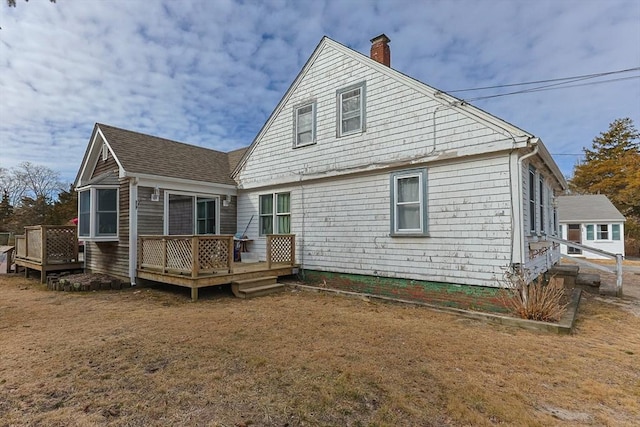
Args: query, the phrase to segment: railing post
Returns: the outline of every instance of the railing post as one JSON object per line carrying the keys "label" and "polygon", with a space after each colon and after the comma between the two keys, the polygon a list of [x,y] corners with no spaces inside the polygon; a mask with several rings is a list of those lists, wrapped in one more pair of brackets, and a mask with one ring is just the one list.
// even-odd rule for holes
{"label": "railing post", "polygon": [[616,254],[616,294],[619,298],[623,295],[622,284],[622,255],[620,254]]}
{"label": "railing post", "polygon": [[290,236],[290,260],[291,266],[294,266],[295,264],[295,235],[293,234],[291,235]]}
{"label": "railing post", "polygon": [[28,231],[25,226],[24,233],[24,243],[25,247],[24,250],[24,256],[25,258],[29,258],[29,246],[28,241],[29,243]]}
{"label": "railing post", "polygon": [[47,263],[48,252],[46,248],[47,244],[47,237],[46,233],[47,229],[47,226],[41,225],[40,228],[41,243],[40,252],[40,260],[43,265]]}
{"label": "railing post", "polygon": [[272,264],[272,247],[271,249],[272,243],[272,235],[267,235],[266,244],[266,250],[267,268],[270,269]]}
{"label": "railing post", "polygon": [[167,243],[166,238],[162,237],[162,272],[164,275],[167,271]]}
{"label": "railing post", "polygon": [[229,274],[233,273],[233,264],[235,257],[235,252],[234,254],[235,246],[234,237],[232,236],[228,236],[227,239],[228,251],[227,249],[228,254],[227,259],[227,266]]}
{"label": "railing post", "polygon": [[192,252],[192,266],[191,277],[195,279],[198,275],[199,265],[199,236],[192,236],[191,240],[192,240],[191,250]]}

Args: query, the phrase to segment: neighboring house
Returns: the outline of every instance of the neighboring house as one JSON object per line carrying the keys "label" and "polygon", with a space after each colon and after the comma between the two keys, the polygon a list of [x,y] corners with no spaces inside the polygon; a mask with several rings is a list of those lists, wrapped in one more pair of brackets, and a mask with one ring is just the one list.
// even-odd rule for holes
{"label": "neighboring house", "polygon": [[[605,195],[572,195],[558,197],[559,220],[561,228],[561,238],[570,241],[611,253],[624,255],[624,217]],[[588,251],[561,245],[561,252],[571,256],[595,259],[609,259],[607,257]]]}
{"label": "neighboring house", "polygon": [[[147,234],[232,233],[246,228],[252,251],[264,258],[267,234],[295,234],[296,262],[306,271],[347,274],[357,278],[377,277],[496,287],[507,271],[524,271],[530,279],[543,272],[560,259],[559,245],[544,240],[558,230],[555,198],[567,188],[562,174],[539,138],[481,110],[390,68],[389,39],[384,34],[372,40],[371,59],[324,36],[249,148],[226,154],[97,124],[75,184],[80,192],[80,235],[88,244],[87,268],[127,276],[136,281],[136,236]],[[214,217],[201,216],[198,207],[210,203]]]}
{"label": "neighboring house", "polygon": [[263,250],[266,233],[295,233],[298,262],[304,270],[497,287],[506,271],[523,269],[531,278],[543,272],[560,259],[559,245],[544,241],[544,236],[558,230],[554,198],[567,187],[562,173],[539,138],[481,110],[390,68],[389,39],[384,34],[372,40],[371,59],[324,36],[249,148],[232,175],[238,186],[238,224],[247,224],[252,215],[259,218],[247,231],[259,253]]}
{"label": "neighboring house", "polygon": [[78,192],[79,206],[78,225],[79,239],[85,241],[85,258],[87,271],[111,274],[136,283],[137,240],[139,235],[185,234],[234,234],[236,230],[236,186],[230,175],[245,149],[224,153],[96,123],[74,185]]}

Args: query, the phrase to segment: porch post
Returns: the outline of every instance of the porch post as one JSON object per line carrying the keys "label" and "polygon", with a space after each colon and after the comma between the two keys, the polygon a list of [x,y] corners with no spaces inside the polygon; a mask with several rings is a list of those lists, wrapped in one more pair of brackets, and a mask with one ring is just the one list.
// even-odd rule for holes
{"label": "porch post", "polygon": [[622,255],[620,254],[616,254],[616,294],[619,298],[623,295],[622,286]]}
{"label": "porch post", "polygon": [[[191,274],[192,278],[196,278],[198,274],[199,268],[199,252],[198,254],[199,246],[199,236],[192,236],[192,243],[191,247],[192,255],[192,270]],[[197,298],[197,289],[192,287],[192,294],[194,289],[196,289],[196,300]]]}

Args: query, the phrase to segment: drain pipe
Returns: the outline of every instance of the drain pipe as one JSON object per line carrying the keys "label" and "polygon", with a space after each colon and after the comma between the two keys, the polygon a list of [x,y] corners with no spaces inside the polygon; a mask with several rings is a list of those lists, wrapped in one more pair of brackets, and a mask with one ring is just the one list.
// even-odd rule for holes
{"label": "drain pipe", "polygon": [[532,146],[533,146],[533,151],[524,155],[518,159],[518,181],[517,179],[519,199],[517,203],[519,215],[517,217],[518,226],[516,228],[521,237],[520,240],[520,255],[521,265],[525,263],[524,257],[525,253],[524,225],[523,218],[523,207],[524,201],[523,196],[522,181],[523,171],[522,167],[523,161],[537,154],[539,150],[539,138],[535,137],[530,139],[526,142]]}

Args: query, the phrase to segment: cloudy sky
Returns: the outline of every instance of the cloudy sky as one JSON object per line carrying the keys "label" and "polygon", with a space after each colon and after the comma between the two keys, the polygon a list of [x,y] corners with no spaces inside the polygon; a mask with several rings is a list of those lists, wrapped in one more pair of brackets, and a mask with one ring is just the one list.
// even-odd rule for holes
{"label": "cloudy sky", "polygon": [[[392,67],[436,88],[446,91],[564,78],[633,69],[637,70],[574,81],[558,81],[477,91],[451,93],[542,138],[566,176],[570,174],[583,149],[616,118],[630,117],[640,129],[640,3],[636,0],[486,0],[482,1],[394,0],[289,1],[215,0],[58,0],[55,5],[46,0],[17,1],[17,7],[9,8],[5,0],[0,3],[0,167],[11,168],[26,160],[52,168],[68,183],[74,179],[95,122],[106,124],[225,151],[249,145],[324,34],[367,55],[371,38],[385,32],[391,40]],[[558,84],[543,91],[481,99],[477,98]]]}

